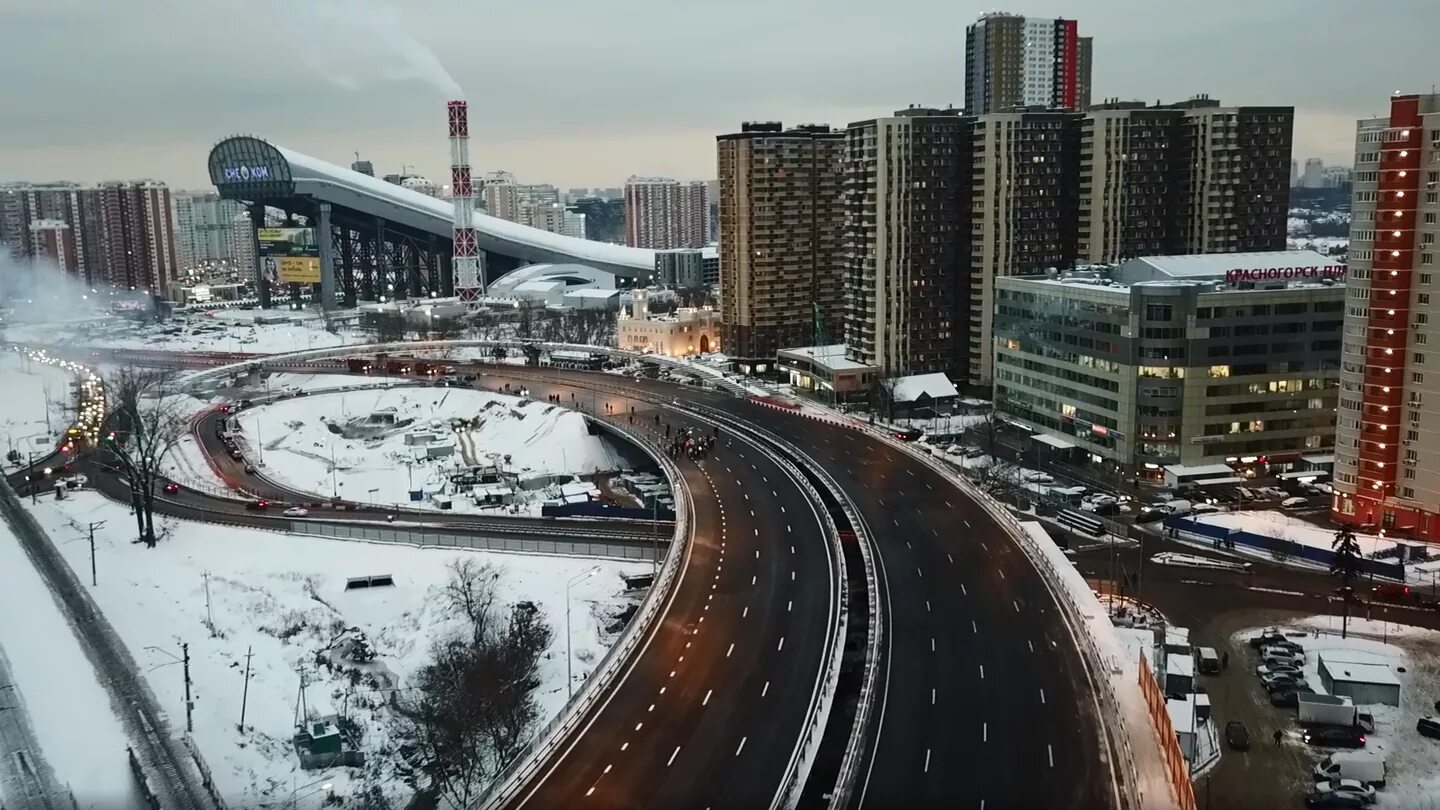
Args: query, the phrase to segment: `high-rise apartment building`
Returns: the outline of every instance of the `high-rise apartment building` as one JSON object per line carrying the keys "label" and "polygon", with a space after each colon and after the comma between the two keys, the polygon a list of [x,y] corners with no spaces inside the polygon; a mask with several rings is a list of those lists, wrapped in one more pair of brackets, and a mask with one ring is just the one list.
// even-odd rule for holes
{"label": "high-rise apartment building", "polygon": [[661,250],[684,248],[697,248],[707,243],[709,235],[709,207],[707,185],[702,181],[682,183],[670,178],[632,176],[627,180],[624,190],[626,245]]}
{"label": "high-rise apartment building", "polygon": [[76,254],[75,233],[65,221],[49,219],[34,220],[30,225],[31,237],[31,253],[37,257],[43,257],[69,273],[74,274]]}
{"label": "high-rise apartment building", "polygon": [[179,270],[185,271],[207,262],[237,260],[239,247],[235,240],[234,219],[245,211],[244,205],[238,201],[222,199],[217,193],[195,193],[179,192],[173,195],[173,210],[177,263]]}
{"label": "high-rise apartment building", "polygon": [[1438,359],[1428,340],[1432,334],[1440,347],[1440,329],[1430,322],[1432,296],[1440,295],[1436,282],[1440,216],[1440,95],[1393,95],[1388,117],[1360,120],[1357,126],[1344,343],[1341,367],[1332,517],[1339,522],[1384,529],[1399,538],[1407,535],[1440,540],[1440,401],[1440,372],[1432,369]]}
{"label": "high-rise apartment building", "polygon": [[483,178],[483,198],[487,215],[510,221],[519,221],[519,210],[516,178],[512,173],[503,171],[493,171],[485,174]]}
{"label": "high-rise apartment building", "polygon": [[230,223],[231,232],[232,258],[242,279],[256,278],[258,274],[258,258],[254,224],[248,212],[242,212],[233,217]]}
{"label": "high-rise apartment building", "polygon": [[1220,107],[1218,101],[1202,97],[1181,103],[1148,107],[1139,102],[1108,102],[1093,106],[1081,122],[1079,259],[1089,261],[1115,262],[1135,256],[1264,251],[1284,249],[1288,195],[1286,170],[1293,119],[1293,107]]}
{"label": "high-rise apartment building", "polygon": [[[155,181],[106,182],[95,187],[68,183],[8,186],[0,195],[0,237],[17,257],[38,255],[32,226],[38,222],[63,223],[69,231],[63,268],[93,287],[114,287],[163,293],[167,281],[176,273],[177,261],[170,192],[164,184]],[[42,242],[54,233],[54,224],[41,226]]]}
{"label": "high-rise apartment building", "polygon": [[965,107],[967,112],[978,115],[1023,107],[1072,110],[1083,109],[1089,99],[1092,56],[1092,38],[1079,38],[1076,20],[1039,18],[996,12],[984,15],[966,30],[965,79]]}
{"label": "high-rise apartment building", "polygon": [[1285,163],[1291,155],[1294,107],[1221,107],[1216,100],[1200,97],[1172,105],[1183,110],[1180,157],[1185,169],[1181,177],[1182,253],[1211,253],[1283,250],[1285,246],[1289,193]]}
{"label": "high-rise apartment building", "polygon": [[995,301],[994,284],[996,277],[1040,273],[1049,268],[1068,267],[1075,262],[1078,215],[1077,186],[1081,114],[1068,111],[995,113],[972,119],[968,181],[969,239],[966,304],[956,317],[959,323],[968,323],[968,331],[957,329],[956,359],[964,358],[970,385],[989,386],[992,375],[991,339]]}
{"label": "high-rise apartment building", "polygon": [[845,192],[848,217],[844,243],[845,281],[845,341],[852,359],[879,368],[883,377],[956,370],[955,346],[957,307],[963,293],[966,257],[961,254],[968,227],[969,197],[964,193],[970,157],[969,122],[955,110],[909,108],[889,117],[849,124],[845,139]]}
{"label": "high-rise apartment building", "polygon": [[819,124],[786,129],[778,122],[743,124],[740,132],[717,136],[720,195],[720,276],[722,315],[722,347],[743,368],[758,371],[769,367],[781,347],[813,345],[839,335],[843,306],[841,274],[845,220],[843,193],[844,133]]}

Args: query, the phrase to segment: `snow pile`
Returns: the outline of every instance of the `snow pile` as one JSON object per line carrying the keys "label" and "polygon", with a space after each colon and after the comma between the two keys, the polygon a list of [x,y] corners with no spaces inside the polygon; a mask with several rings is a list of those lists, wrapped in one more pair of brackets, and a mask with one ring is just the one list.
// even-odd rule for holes
{"label": "snow pile", "polygon": [[[5,656],[41,751],[60,785],[67,785],[82,808],[127,806],[133,779],[126,758],[127,736],[111,710],[109,698],[60,609],[7,524],[0,520],[0,618],[0,653]],[[75,534],[68,529],[53,538],[59,545],[71,540]]]}
{"label": "snow pile", "polygon": [[[1329,550],[1333,548],[1336,529],[1316,525],[1280,511],[1272,510],[1206,513],[1186,517],[1199,523],[1241,530],[1261,536],[1287,540],[1308,547]],[[1384,538],[1374,535],[1357,533],[1356,537],[1362,556],[1372,558],[1383,552],[1394,548],[1397,544],[1395,538]],[[1239,546],[1237,552],[1268,558],[1268,552]],[[1413,564],[1409,568],[1426,571],[1437,566],[1435,562]],[[1209,545],[1208,538],[1203,544]]]}
{"label": "snow pile", "polygon": [[[1440,631],[1375,620],[1349,619],[1348,638],[1340,638],[1340,616],[1311,616],[1281,628],[1304,646],[1305,660],[1302,668],[1311,689],[1323,693],[1325,689],[1318,675],[1319,656],[1353,661],[1363,659],[1387,664],[1401,683],[1400,706],[1358,704],[1360,710],[1374,715],[1375,731],[1368,734],[1364,750],[1385,756],[1387,763],[1387,786],[1377,794],[1377,810],[1429,807],[1440,791],[1440,743],[1420,736],[1416,728],[1417,718],[1432,713],[1435,701],[1440,698]],[[1274,627],[1265,625],[1236,633],[1231,640],[1236,646],[1245,648],[1249,638]],[[1315,762],[1326,752],[1322,749],[1306,749]]]}
{"label": "snow pile", "polygon": [[[494,468],[523,488],[567,481],[573,476],[618,471],[628,466],[620,450],[601,435],[590,435],[585,416],[552,403],[463,388],[404,387],[389,389],[313,395],[277,401],[241,412],[236,419],[250,447],[261,446],[253,458],[264,463],[264,474],[284,486],[325,498],[336,496],[361,502],[398,503],[409,501],[411,491],[458,496],[468,496],[476,484],[500,481],[454,482],[456,474],[471,467]],[[539,488],[514,494],[516,499],[534,506],[550,494]],[[456,498],[455,506],[465,506],[470,501]]]}
{"label": "snow pile", "polygon": [[[373,779],[402,807],[406,786],[394,773],[389,710],[383,705],[390,689],[402,688],[423,663],[431,643],[460,625],[443,607],[437,590],[448,578],[447,563],[461,558],[495,566],[500,604],[534,601],[554,629],[555,644],[541,663],[538,728],[558,712],[567,699],[564,623],[566,580],[597,566],[594,560],[431,549],[340,541],[164,519],[165,539],[152,551],[132,543],[134,523],[125,507],[84,491],[63,502],[44,500],[33,510],[71,564],[88,581],[89,545],[72,541],[82,523],[108,521],[95,535],[99,584],[92,594],[143,670],[174,727],[184,728],[184,678],[178,664],[167,666],[188,642],[195,693],[194,737],[231,807],[270,805],[318,807],[324,798],[317,786],[330,782],[341,796],[352,796]],[[612,642],[625,583],[620,576],[649,568],[600,562],[600,573],[570,590],[576,680],[588,674]],[[304,671],[304,699],[312,714],[347,713],[362,726],[366,768],[301,771],[290,743]],[[85,766],[103,767],[98,753],[115,746],[114,738],[94,729],[111,715],[86,703],[78,682],[83,671],[50,658],[67,637],[59,629],[36,625],[39,599],[28,593],[24,598],[25,634],[39,640],[48,664],[40,682],[64,703],[56,720],[83,725],[91,739]],[[354,646],[375,654],[354,679],[316,663]],[[347,578],[392,575],[395,586],[346,591]],[[252,653],[244,731],[238,730],[247,653]],[[0,559],[0,577],[11,567]]]}

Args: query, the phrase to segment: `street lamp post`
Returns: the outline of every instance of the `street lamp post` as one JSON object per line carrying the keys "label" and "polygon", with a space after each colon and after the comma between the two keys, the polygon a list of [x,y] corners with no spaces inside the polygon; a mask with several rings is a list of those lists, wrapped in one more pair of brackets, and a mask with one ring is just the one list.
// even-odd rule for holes
{"label": "street lamp post", "polygon": [[569,580],[566,585],[566,604],[565,611],[566,623],[567,669],[567,679],[568,695],[573,697],[573,666],[570,599],[570,591],[573,586],[586,579],[600,572],[600,567],[597,565]]}

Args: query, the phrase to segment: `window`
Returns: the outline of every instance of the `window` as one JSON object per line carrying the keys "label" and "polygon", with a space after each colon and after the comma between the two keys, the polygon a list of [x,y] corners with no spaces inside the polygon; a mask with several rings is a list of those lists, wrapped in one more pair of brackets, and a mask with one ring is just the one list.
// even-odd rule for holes
{"label": "window", "polygon": [[1412,463],[1418,461],[1418,452],[1414,449],[1406,449],[1404,452],[1404,460],[1408,463]]}
{"label": "window", "polygon": [[[1419,293],[1418,296],[1418,303],[1423,304],[1429,304],[1429,293]],[[1419,322],[1424,322],[1423,320]]]}
{"label": "window", "polygon": [[[1428,313],[1416,313],[1417,323],[1420,324],[1424,324],[1428,323]],[[1428,296],[1422,294],[1421,298],[1424,299],[1421,303],[1428,303]]]}
{"label": "window", "polygon": [[1419,437],[1419,431],[1411,429],[1413,430],[1407,430],[1405,438],[1408,441],[1418,441]]}
{"label": "window", "polygon": [[1412,372],[1412,383],[1423,383],[1423,374],[1420,372]]}
{"label": "window", "polygon": [[1230,375],[1230,365],[1212,365],[1209,369],[1209,378],[1228,378]]}
{"label": "window", "polygon": [[[1433,265],[1433,254],[1429,253],[1421,253],[1421,265]],[[1422,274],[1423,278],[1428,278],[1428,275]],[[1428,281],[1422,281],[1422,283],[1428,283]]]}
{"label": "window", "polygon": [[1374,191],[1362,191],[1358,190],[1354,192],[1355,202],[1375,202],[1378,194]]}
{"label": "window", "polygon": [[1416,470],[1411,467],[1404,467],[1403,472],[1404,478],[1409,479],[1414,479],[1416,476]]}
{"label": "window", "polygon": [[1414,353],[1412,359],[1413,364],[1418,365],[1423,365],[1425,357],[1424,353]]}
{"label": "window", "polygon": [[1427,285],[1432,283],[1432,274],[1428,273],[1421,273],[1419,276],[1419,283]]}
{"label": "window", "polygon": [[1146,304],[1146,316],[1147,320],[1167,321],[1172,319],[1173,310],[1171,305],[1167,304]]}
{"label": "window", "polygon": [[1414,336],[1414,342],[1417,344],[1425,344],[1428,342],[1426,333],[1422,332],[1417,332]]}
{"label": "window", "polygon": [[1425,204],[1433,204],[1440,203],[1440,192],[1435,192],[1426,192],[1425,197]]}
{"label": "window", "polygon": [[[1437,214],[1433,212],[1428,212],[1424,214],[1424,224],[1437,224]],[[1432,175],[1437,173],[1431,172]]]}
{"label": "window", "polygon": [[1409,487],[1401,487],[1400,494],[1402,498],[1410,499],[1414,499],[1414,492],[1413,488]]}

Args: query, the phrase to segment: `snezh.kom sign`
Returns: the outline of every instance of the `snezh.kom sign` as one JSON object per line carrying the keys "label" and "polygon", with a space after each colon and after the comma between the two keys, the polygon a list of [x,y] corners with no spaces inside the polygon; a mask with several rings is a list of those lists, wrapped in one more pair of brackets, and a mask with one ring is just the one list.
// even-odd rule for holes
{"label": "snezh.kom sign", "polygon": [[1342,264],[1322,265],[1264,268],[1238,268],[1227,270],[1224,277],[1227,282],[1327,278],[1344,278],[1348,271],[1347,266]]}

